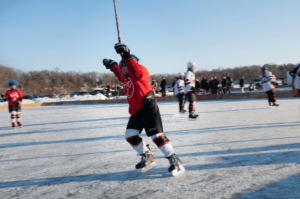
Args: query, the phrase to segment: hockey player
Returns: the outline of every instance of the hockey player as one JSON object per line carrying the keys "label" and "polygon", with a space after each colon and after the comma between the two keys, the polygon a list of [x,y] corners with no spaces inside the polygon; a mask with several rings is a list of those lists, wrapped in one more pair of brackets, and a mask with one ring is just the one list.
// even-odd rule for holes
{"label": "hockey player", "polygon": [[114,46],[116,51],[116,52],[122,56],[122,60],[120,61],[119,65],[114,61],[110,59],[104,59],[103,64],[114,73],[122,84],[127,95],[127,99],[129,104],[129,112],[131,116],[127,125],[125,136],[130,145],[134,148],[141,157],[141,161],[136,165],[136,169],[141,172],[145,172],[155,167],[156,167],[153,156],[149,147],[146,146],[143,140],[139,135],[144,128],[148,137],[151,137],[153,141],[169,161],[170,165],[168,170],[175,176],[185,171],[182,163],[176,155],[172,145],[169,140],[163,132],[163,127],[160,113],[153,92],[150,91],[149,74],[146,68],[139,64],[139,59],[135,56],[131,54],[129,49],[125,44],[119,43]]}
{"label": "hockey player", "polygon": [[22,102],[23,96],[21,92],[22,91],[17,90],[18,82],[15,80],[9,80],[7,84],[7,86],[11,89],[7,91],[5,96],[8,102],[8,105],[9,113],[11,113],[12,126],[13,130],[16,126],[15,122],[16,123],[17,121],[17,125],[21,128],[22,127],[21,120],[21,116],[20,118],[21,112],[21,107],[20,102]]}
{"label": "hockey player", "polygon": [[299,93],[299,97],[300,95],[300,63],[299,63],[295,65],[294,68],[288,73],[293,77],[294,81],[294,85],[295,89],[297,89]]}
{"label": "hockey player", "polygon": [[185,93],[184,86],[185,88],[184,81],[184,73],[179,72],[177,76],[177,81],[174,86],[174,93],[177,98],[178,98],[179,104],[179,111],[180,113],[184,113],[187,111],[185,110],[184,109]]}
{"label": "hockey player", "polygon": [[195,80],[195,76],[194,72],[196,64],[192,62],[189,62],[187,65],[187,69],[188,69],[185,74],[185,92],[187,99],[188,101],[189,99],[189,118],[192,119],[197,119],[198,117],[199,116],[195,114],[194,102],[196,101],[196,97]]}
{"label": "hockey player", "polygon": [[274,93],[274,89],[275,89],[274,85],[273,76],[271,72],[269,72],[267,67],[265,66],[263,67],[262,68],[262,74],[260,76],[261,83],[264,91],[265,91],[268,96],[269,107],[270,106],[278,106],[280,105],[276,104],[276,97]]}

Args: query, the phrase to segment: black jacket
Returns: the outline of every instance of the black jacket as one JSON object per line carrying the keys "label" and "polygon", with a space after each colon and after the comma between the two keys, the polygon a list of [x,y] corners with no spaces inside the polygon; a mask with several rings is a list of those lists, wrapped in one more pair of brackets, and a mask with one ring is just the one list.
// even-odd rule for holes
{"label": "black jacket", "polygon": [[227,87],[227,79],[223,79],[222,82],[222,87]]}
{"label": "black jacket", "polygon": [[207,79],[202,79],[201,82],[201,88],[204,89],[208,89],[209,87]]}
{"label": "black jacket", "polygon": [[231,87],[232,83],[232,79],[229,77],[226,78],[227,82],[227,87]]}
{"label": "black jacket", "polygon": [[200,87],[200,82],[198,81],[197,80],[195,86],[197,87],[194,89],[198,90],[202,87]]}
{"label": "black jacket", "polygon": [[160,84],[161,89],[162,88],[165,88],[166,86],[166,81],[167,80],[163,79]]}
{"label": "black jacket", "polygon": [[240,79],[240,87],[244,87],[244,79]]}
{"label": "black jacket", "polygon": [[219,82],[216,78],[216,80],[213,80],[212,83],[212,89],[218,89]]}
{"label": "black jacket", "polygon": [[209,89],[212,88],[213,82],[211,79],[208,84]]}

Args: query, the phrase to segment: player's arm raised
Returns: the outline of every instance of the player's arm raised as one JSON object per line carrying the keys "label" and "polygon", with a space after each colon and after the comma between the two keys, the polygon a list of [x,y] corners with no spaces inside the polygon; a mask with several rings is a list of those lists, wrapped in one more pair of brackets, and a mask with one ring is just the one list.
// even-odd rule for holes
{"label": "player's arm raised", "polygon": [[141,67],[142,66],[137,63],[138,61],[138,60],[135,56],[131,54],[129,49],[126,45],[126,44],[121,43],[117,43],[116,45],[115,43],[115,48],[116,52],[122,56],[122,62],[127,66],[130,73],[132,75],[136,78],[140,78],[143,77],[143,73]]}

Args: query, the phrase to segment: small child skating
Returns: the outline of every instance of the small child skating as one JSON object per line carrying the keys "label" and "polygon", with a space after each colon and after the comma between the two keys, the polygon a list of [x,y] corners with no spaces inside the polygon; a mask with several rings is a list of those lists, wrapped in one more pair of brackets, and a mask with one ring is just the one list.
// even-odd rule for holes
{"label": "small child skating", "polygon": [[9,113],[11,113],[12,126],[13,130],[16,126],[15,122],[20,128],[22,127],[21,120],[21,107],[20,102],[22,102],[23,96],[20,90],[17,90],[18,82],[15,80],[9,80],[7,84],[7,86],[11,89],[7,91],[5,96],[8,102],[8,105]]}

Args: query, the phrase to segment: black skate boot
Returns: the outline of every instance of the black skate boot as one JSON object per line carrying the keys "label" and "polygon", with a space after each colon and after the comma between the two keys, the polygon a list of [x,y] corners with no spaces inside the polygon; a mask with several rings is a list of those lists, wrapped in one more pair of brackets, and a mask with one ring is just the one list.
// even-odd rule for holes
{"label": "black skate boot", "polygon": [[139,156],[141,156],[141,160],[136,166],[137,171],[143,173],[148,171],[156,167],[156,163],[154,162],[154,158],[150,150],[149,146],[147,144],[147,146],[149,149],[149,150],[144,153]]}
{"label": "black skate boot", "polygon": [[181,115],[182,114],[186,113],[186,110],[182,109],[183,110],[180,110]]}
{"label": "black skate boot", "polygon": [[179,175],[185,171],[185,169],[182,164],[182,163],[179,158],[178,158],[176,154],[173,154],[167,157],[168,161],[169,159],[170,167],[168,169],[169,173],[170,171],[171,173],[174,177]]}
{"label": "black skate boot", "polygon": [[276,104],[276,102],[273,102],[273,107],[278,107],[279,105],[280,104]]}
{"label": "black skate boot", "polygon": [[196,120],[198,117],[199,116],[193,113],[190,113],[189,115],[189,119],[192,120]]}

